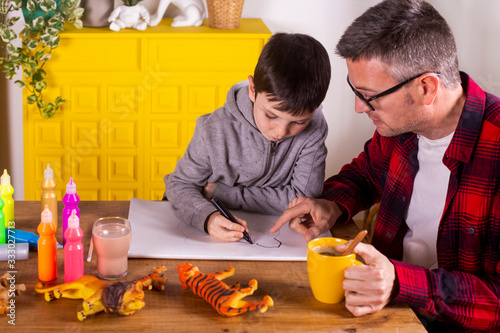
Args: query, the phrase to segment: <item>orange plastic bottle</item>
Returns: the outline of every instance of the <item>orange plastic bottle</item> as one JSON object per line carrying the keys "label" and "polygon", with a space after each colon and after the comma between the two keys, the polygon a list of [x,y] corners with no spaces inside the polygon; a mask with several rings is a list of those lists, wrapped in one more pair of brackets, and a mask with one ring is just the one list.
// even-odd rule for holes
{"label": "orange plastic bottle", "polygon": [[38,242],[38,273],[40,281],[54,281],[57,277],[57,242],[55,236],[56,229],[53,223],[52,213],[47,204],[41,215],[41,222],[38,227],[37,230],[40,235]]}
{"label": "orange plastic bottle", "polygon": [[45,208],[47,204],[50,211],[51,211],[54,225],[57,230],[58,224],[58,213],[56,187],[56,183],[54,179],[54,172],[49,163],[48,162],[47,167],[44,171],[44,178],[41,184],[42,191],[41,200],[41,207],[42,213]]}

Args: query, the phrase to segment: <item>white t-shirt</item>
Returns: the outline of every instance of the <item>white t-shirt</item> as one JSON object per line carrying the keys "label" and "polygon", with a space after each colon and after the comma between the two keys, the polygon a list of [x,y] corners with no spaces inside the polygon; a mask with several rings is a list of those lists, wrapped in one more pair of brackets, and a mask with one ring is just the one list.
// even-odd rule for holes
{"label": "white t-shirt", "polygon": [[403,262],[420,265],[430,269],[438,268],[436,248],[438,227],[443,213],[446,197],[450,175],[450,170],[444,165],[442,161],[444,154],[450,143],[454,133],[443,138],[436,140],[430,140],[418,134],[418,153],[419,169],[416,175],[412,194],[409,207],[406,216],[406,222],[409,228],[404,240]]}

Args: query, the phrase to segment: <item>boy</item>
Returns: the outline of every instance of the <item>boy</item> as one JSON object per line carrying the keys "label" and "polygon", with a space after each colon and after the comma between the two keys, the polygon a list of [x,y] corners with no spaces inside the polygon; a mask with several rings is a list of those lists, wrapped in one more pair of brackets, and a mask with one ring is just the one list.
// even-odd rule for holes
{"label": "boy", "polygon": [[326,50],[318,41],[308,35],[279,33],[272,36],[264,47],[257,64],[254,75],[232,87],[228,93],[225,105],[211,113],[198,118],[195,131],[183,158],[179,160],[173,173],[165,176],[166,196],[172,204],[176,216],[187,224],[205,231],[216,239],[226,241],[239,241],[243,236],[243,231],[248,231],[246,220],[237,219],[242,225],[231,222],[223,217],[208,200],[215,196],[229,209],[240,209],[267,214],[281,214],[293,198],[302,195],[316,197],[321,194],[325,170],[327,124],[320,107],[328,89],[331,73],[330,61]]}

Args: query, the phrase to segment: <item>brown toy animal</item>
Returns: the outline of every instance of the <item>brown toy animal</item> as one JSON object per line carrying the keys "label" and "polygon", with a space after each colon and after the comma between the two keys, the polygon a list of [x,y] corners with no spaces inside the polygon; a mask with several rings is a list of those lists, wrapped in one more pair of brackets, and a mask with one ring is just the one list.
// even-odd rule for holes
{"label": "brown toy animal", "polygon": [[10,304],[10,299],[15,295],[19,295],[21,291],[27,290],[24,284],[15,285],[13,289],[11,281],[12,277],[9,273],[5,273],[0,279],[0,315],[4,314],[8,312],[8,308]]}
{"label": "brown toy animal", "polygon": [[85,320],[88,316],[102,311],[120,314],[121,315],[130,315],[141,309],[145,306],[143,287],[150,289],[149,286],[162,282],[167,280],[159,274],[167,269],[164,266],[155,268],[155,272],[141,279],[130,282],[118,282],[110,284],[93,276],[85,275],[74,281],[48,288],[44,288],[46,284],[38,283],[34,290],[39,293],[45,293],[45,300],[49,302],[60,297],[75,299],[83,299],[83,309],[77,313],[77,317],[81,321]]}
{"label": "brown toy animal", "polygon": [[229,287],[221,280],[233,275],[235,271],[233,267],[230,267],[226,270],[215,273],[205,274],[201,273],[196,266],[186,263],[178,266],[179,278],[182,283],[182,288],[185,290],[192,288],[194,294],[203,298],[212,305],[215,310],[220,314],[224,316],[235,316],[247,312],[255,310],[259,310],[263,314],[269,307],[274,305],[273,301],[270,296],[264,296],[263,300],[259,302],[244,302],[242,298],[253,293],[257,288],[257,282],[254,278],[249,283],[249,287],[240,289],[239,283],[235,283],[233,286]]}

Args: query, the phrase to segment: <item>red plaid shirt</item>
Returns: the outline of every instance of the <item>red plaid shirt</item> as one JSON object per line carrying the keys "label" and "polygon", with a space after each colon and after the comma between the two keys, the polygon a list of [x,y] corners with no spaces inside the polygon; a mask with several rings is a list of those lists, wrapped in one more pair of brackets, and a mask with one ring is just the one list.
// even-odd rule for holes
{"label": "red plaid shirt", "polygon": [[339,174],[328,179],[325,183],[322,197],[337,202],[347,209],[349,219],[358,212],[380,201],[380,208],[372,243],[380,251],[394,262],[397,277],[398,291],[393,301],[407,304],[430,321],[448,322],[463,328],[482,330],[500,328],[500,121],[500,99],[483,91],[472,79],[462,72],[462,84],[468,96],[461,117],[451,142],[443,158],[443,162],[451,171],[444,212],[440,223],[437,242],[438,268],[432,271],[421,266],[406,264],[400,261],[403,256],[403,239],[408,229],[404,217],[409,205],[414,180],[418,167],[417,153],[418,143],[416,134],[409,133],[393,137],[382,137],[376,132],[371,140],[366,143],[364,151],[349,164],[344,166]]}

